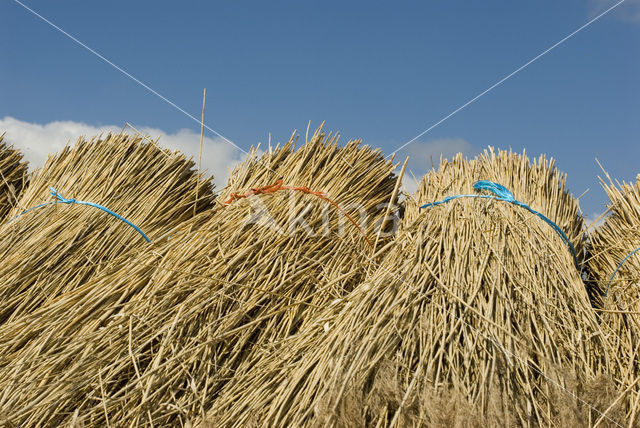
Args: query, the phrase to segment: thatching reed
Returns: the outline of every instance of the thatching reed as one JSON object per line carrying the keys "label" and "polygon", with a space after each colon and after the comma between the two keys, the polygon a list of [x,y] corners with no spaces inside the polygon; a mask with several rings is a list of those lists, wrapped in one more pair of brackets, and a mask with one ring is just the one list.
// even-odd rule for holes
{"label": "thatching reed", "polygon": [[603,224],[590,235],[591,255],[587,265],[597,291],[594,295],[595,305],[601,318],[603,327],[613,346],[617,371],[617,375],[621,389],[629,389],[632,393],[626,404],[630,420],[636,424],[640,417],[640,321],[640,250],[634,253],[640,246],[640,175],[635,183],[622,183],[614,184],[607,175],[608,181],[600,180],[610,200],[609,213]]}
{"label": "thatching reed", "polygon": [[[49,158],[43,167],[32,175],[29,185],[9,215],[11,219],[0,227],[0,323],[28,314],[46,302],[82,285],[93,275],[108,267],[111,261],[148,244],[138,232],[122,221],[94,207],[74,204],[52,204],[24,212],[28,208],[52,201],[48,186],[54,186],[64,197],[101,204],[140,227],[151,240],[161,239],[182,222],[193,217],[194,204],[197,212],[210,209],[214,199],[210,182],[198,179],[193,169],[194,163],[181,154],[164,150],[140,137],[121,135],[109,135],[88,141],[81,138],[74,147],[67,147],[60,153]],[[200,199],[195,201],[195,190],[200,181]]]}
{"label": "thatching reed", "polygon": [[353,292],[329,305],[291,339],[274,343],[246,375],[231,378],[207,415],[210,426],[474,426],[572,426],[620,419],[618,407],[609,408],[617,394],[607,376],[607,347],[569,249],[554,231],[538,217],[507,202],[484,199],[459,199],[418,213],[417,205],[436,201],[451,195],[473,193],[472,182],[481,179],[497,181],[509,188],[518,199],[545,213],[562,227],[578,249],[582,247],[582,222],[577,203],[565,190],[564,177],[543,158],[531,165],[525,155],[487,152],[470,162],[458,157],[424,176],[415,201],[408,203],[406,220],[394,244],[379,265]]}
{"label": "thatching reed", "polygon": [[[283,190],[238,199],[209,213],[195,217],[172,234],[171,238],[118,264],[83,287],[66,294],[30,315],[0,327],[0,348],[6,350],[0,364],[0,412],[12,424],[83,424],[93,426],[123,426],[136,425],[179,426],[204,417],[221,387],[233,376],[241,376],[255,360],[281,341],[295,334],[316,312],[348,292],[363,279],[373,252],[360,232],[333,204],[305,191]],[[295,150],[293,140],[279,148],[270,148],[262,157],[251,156],[234,172],[219,200],[282,180],[286,186],[306,186],[312,191],[321,191],[358,222],[366,236],[372,236],[394,188],[393,165],[379,153],[352,141],[340,148],[336,139],[317,131],[310,142]],[[354,202],[369,214],[369,223],[361,223]]]}
{"label": "thatching reed", "polygon": [[23,161],[22,153],[7,145],[4,141],[4,133],[0,137],[0,225],[9,212],[17,203],[25,183],[27,171],[27,163]]}

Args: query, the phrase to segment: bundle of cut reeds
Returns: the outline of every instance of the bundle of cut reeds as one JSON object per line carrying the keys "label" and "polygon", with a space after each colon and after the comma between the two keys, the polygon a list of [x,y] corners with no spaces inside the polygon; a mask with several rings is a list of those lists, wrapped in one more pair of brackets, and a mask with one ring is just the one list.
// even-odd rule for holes
{"label": "bundle of cut reeds", "polygon": [[[82,285],[93,275],[108,267],[109,263],[135,249],[149,245],[139,232],[121,220],[95,207],[77,204],[55,203],[24,211],[53,200],[49,187],[53,187],[64,197],[102,205],[136,225],[153,241],[166,236],[179,224],[193,217],[194,209],[198,212],[211,208],[214,200],[210,181],[198,179],[193,169],[194,163],[181,154],[164,150],[140,137],[121,135],[109,135],[104,138],[80,139],[75,145],[48,159],[43,168],[35,172],[17,204],[9,215],[11,219],[0,227],[0,323],[28,314],[46,302]],[[199,201],[194,197],[199,184]]]}
{"label": "bundle of cut reeds", "polygon": [[587,266],[595,286],[594,304],[613,348],[615,359],[612,363],[617,369],[617,377],[621,389],[629,389],[631,397],[625,402],[631,423],[638,423],[640,410],[640,250],[636,251],[640,246],[640,175],[634,183],[614,183],[607,174],[608,182],[600,180],[610,200],[609,213],[603,224],[590,235],[591,256],[587,261]]}
{"label": "bundle of cut reeds", "polygon": [[245,376],[231,378],[207,415],[210,426],[501,426],[551,426],[610,422],[621,417],[617,406],[610,407],[616,396],[606,372],[608,354],[605,342],[570,251],[547,223],[528,211],[501,200],[460,198],[419,212],[418,205],[458,194],[473,194],[472,183],[483,178],[505,184],[519,200],[544,213],[563,228],[576,247],[582,248],[582,221],[577,202],[565,191],[564,176],[543,158],[531,165],[525,155],[490,151],[469,162],[459,156],[424,177],[414,202],[408,202],[405,221],[392,247],[382,261],[352,293],[326,307],[294,337],[274,344]]}
{"label": "bundle of cut reeds", "polygon": [[3,140],[4,134],[0,136],[0,225],[9,212],[17,203],[20,195],[25,183],[27,171],[27,163],[23,161],[22,153],[7,145]]}
{"label": "bundle of cut reeds", "polygon": [[[179,228],[169,239],[118,264],[80,289],[68,293],[30,315],[0,327],[0,348],[5,350],[0,366],[0,412],[11,424],[67,424],[75,422],[91,426],[158,425],[177,426],[203,418],[221,387],[232,377],[244,375],[254,361],[300,329],[313,314],[352,289],[364,277],[373,253],[363,234],[372,238],[396,184],[392,164],[379,153],[355,141],[339,148],[336,138],[317,130],[310,142],[294,151],[294,140],[259,157],[251,155],[233,174],[220,198],[229,203],[207,216],[201,214]],[[298,190],[273,190],[276,180]],[[368,213],[368,223],[360,222],[359,211]],[[345,218],[345,212],[357,222],[357,226]]]}

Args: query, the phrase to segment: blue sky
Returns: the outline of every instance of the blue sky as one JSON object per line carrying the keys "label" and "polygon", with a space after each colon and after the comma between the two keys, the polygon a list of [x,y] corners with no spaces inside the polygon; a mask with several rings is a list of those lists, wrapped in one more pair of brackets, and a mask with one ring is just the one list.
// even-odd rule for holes
{"label": "blue sky", "polygon": [[[286,140],[294,128],[304,130],[309,119],[314,127],[324,120],[328,129],[340,131],[344,139],[359,137],[389,153],[606,9],[617,0],[510,1],[352,2],[184,2],[148,1],[126,2],[44,1],[24,0],[27,5],[198,118],[200,114],[203,87],[208,89],[205,123],[245,149],[272,134],[274,140]],[[640,1],[626,2],[410,145],[405,151],[415,157],[413,167],[420,175],[430,153],[458,148],[472,153],[489,145],[555,157],[575,196],[590,188],[581,205],[586,214],[602,211],[605,198],[597,183],[596,156],[614,178],[633,181],[640,168]],[[40,125],[67,120],[93,126],[122,126],[125,122],[173,135],[186,127],[198,134],[199,125],[50,26],[12,0],[0,1],[0,59],[0,117]]]}

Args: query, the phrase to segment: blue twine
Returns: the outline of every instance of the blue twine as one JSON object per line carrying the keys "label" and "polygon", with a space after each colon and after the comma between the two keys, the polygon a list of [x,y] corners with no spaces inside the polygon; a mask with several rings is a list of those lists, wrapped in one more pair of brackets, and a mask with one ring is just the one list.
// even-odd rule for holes
{"label": "blue twine", "polygon": [[608,283],[604,296],[606,298],[610,289],[611,284],[614,278],[618,271],[626,261],[628,259],[632,256],[637,252],[640,251],[640,247],[634,250],[630,253],[622,260],[613,273]]}
{"label": "blue twine", "polygon": [[491,199],[503,201],[519,206],[534,214],[550,225],[553,229],[562,239],[568,246],[571,251],[576,267],[580,266],[579,265],[575,248],[569,239],[559,226],[547,217],[539,212],[534,210],[526,204],[516,200],[511,192],[503,186],[497,183],[486,180],[475,181],[472,187],[476,190],[486,190],[491,192],[495,195],[486,195],[468,194],[456,195],[447,197],[440,201],[430,203],[420,206],[421,209],[428,208],[446,203],[452,200],[460,198],[468,198]]}
{"label": "blue twine", "polygon": [[50,194],[56,199],[53,201],[38,205],[24,211],[12,219],[11,221],[20,216],[30,211],[49,205],[60,203],[85,205],[97,208],[103,211],[124,222],[136,230],[147,242],[151,242],[144,232],[138,227],[126,219],[105,207],[95,203],[77,200],[75,199],[68,199],[62,196],[57,190],[49,186]]}

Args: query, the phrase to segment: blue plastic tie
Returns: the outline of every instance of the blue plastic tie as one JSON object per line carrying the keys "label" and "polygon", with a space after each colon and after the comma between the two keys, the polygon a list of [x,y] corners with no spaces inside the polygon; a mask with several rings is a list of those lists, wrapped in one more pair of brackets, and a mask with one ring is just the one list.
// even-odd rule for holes
{"label": "blue plastic tie", "polygon": [[488,195],[468,194],[449,196],[440,201],[430,203],[420,206],[421,209],[428,208],[446,203],[452,200],[460,198],[468,198],[491,199],[503,201],[522,207],[543,220],[552,227],[554,231],[558,234],[571,250],[575,265],[579,267],[577,256],[574,246],[566,235],[559,226],[547,217],[539,212],[534,210],[526,204],[516,200],[511,192],[503,186],[497,183],[486,180],[475,181],[472,187],[476,190],[486,190],[491,192],[495,195]]}
{"label": "blue plastic tie", "polygon": [[53,187],[49,187],[51,195],[56,199],[53,201],[38,205],[24,211],[12,219],[11,221],[20,216],[28,212],[42,207],[59,203],[85,205],[97,208],[103,211],[124,222],[136,230],[147,242],[152,242],[140,228],[121,216],[105,207],[95,203],[77,200],[75,199],[68,199],[64,197]]}
{"label": "blue plastic tie", "polygon": [[634,250],[630,253],[622,260],[613,273],[608,283],[604,296],[606,298],[610,289],[611,284],[614,278],[618,271],[627,260],[637,252],[640,251],[640,247]]}

